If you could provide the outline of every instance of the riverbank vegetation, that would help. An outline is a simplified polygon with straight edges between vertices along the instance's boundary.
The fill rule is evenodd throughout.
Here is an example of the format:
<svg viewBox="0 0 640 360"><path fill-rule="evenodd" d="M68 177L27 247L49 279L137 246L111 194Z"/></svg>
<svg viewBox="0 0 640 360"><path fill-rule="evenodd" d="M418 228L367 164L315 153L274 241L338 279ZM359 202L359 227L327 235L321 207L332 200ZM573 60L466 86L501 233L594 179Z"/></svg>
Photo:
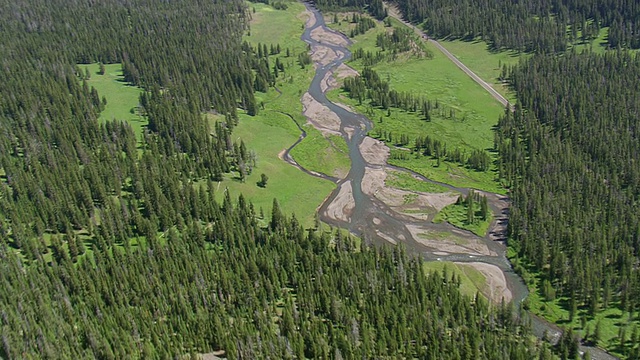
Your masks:
<svg viewBox="0 0 640 360"><path fill-rule="evenodd" d="M369 117L375 123L370 135L386 142L392 149L390 163L413 170L431 179L461 187L469 187L500 193L505 191L498 182L494 165L495 154L489 151L493 146L493 126L497 117L504 111L500 105L437 50L395 20L390 19L361 35L355 36L351 50L354 55L351 65L361 72L361 77L344 81L342 95L336 91L328 95L331 99L348 104ZM431 145L437 140L438 152L430 145L431 153L424 153L423 142L427 137ZM397 48L387 43L397 43ZM478 162L472 159L485 159Z"/></svg>
<svg viewBox="0 0 640 360"><path fill-rule="evenodd" d="M385 180L387 186L399 189L416 191L428 193L441 193L449 191L449 189L441 185L417 179L410 173L402 171L389 171Z"/></svg>
<svg viewBox="0 0 640 360"><path fill-rule="evenodd" d="M256 10L250 23L250 31L244 39L254 44L270 44L275 46L280 43L282 49L289 49L289 54L284 50L276 56L286 68L285 73L274 82L275 87L270 89L265 93L258 93L259 103L264 105L264 109L267 114L282 113L292 117L295 122L307 132L307 137L291 151L291 156L305 169L332 176L337 172L344 173L348 172L350 161L346 150L346 142L339 137L325 136L308 124L302 113L301 97L307 90L314 73L313 67L300 65L298 54L307 54L308 50L307 45L300 38L304 24L308 20L308 15L304 13L304 5L295 1L289 1L286 11L277 11L268 5L257 3L250 5ZM277 27L272 24L282 24Z"/></svg>
<svg viewBox="0 0 640 360"><path fill-rule="evenodd" d="M262 209L268 216L273 198L279 199L281 210L287 214L295 213L305 227L315 224L315 211L334 186L331 182L304 173L283 160L284 151L297 141L301 133L299 125L306 131L307 137L291 151L291 155L300 165L309 170L331 175L339 168L346 172L349 166L349 160L344 149L346 145L343 139L325 138L320 132L305 124L300 97L307 89L313 76L313 67L300 67L297 55L307 51L307 45L300 39L301 29L307 19L302 3L288 0L286 10L278 10L266 4L251 3L251 21L243 39L258 51L258 46L267 64L263 73L278 74L271 79L261 90L256 92L257 114L253 116L239 115L240 120L234 130L234 138L244 140L257 159L256 169L241 179L235 171L224 176L222 182L216 185L218 202L222 200L226 188L231 192L232 198L242 194L258 209ZM257 186L263 172L270 178L268 189ZM220 116L210 116L213 123L220 120Z"/></svg>
<svg viewBox="0 0 640 360"><path fill-rule="evenodd" d="M489 208L486 196L470 191L466 197L460 196L457 202L442 209L436 216L433 221L437 223L445 221L457 227L468 230L481 237L485 236L493 217Z"/></svg>

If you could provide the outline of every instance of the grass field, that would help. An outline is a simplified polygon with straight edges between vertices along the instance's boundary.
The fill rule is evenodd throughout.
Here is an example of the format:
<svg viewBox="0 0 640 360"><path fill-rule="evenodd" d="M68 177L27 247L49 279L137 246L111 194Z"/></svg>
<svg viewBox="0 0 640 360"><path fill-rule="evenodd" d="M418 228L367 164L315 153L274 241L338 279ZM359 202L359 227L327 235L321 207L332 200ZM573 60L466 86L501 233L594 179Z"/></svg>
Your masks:
<svg viewBox="0 0 640 360"><path fill-rule="evenodd" d="M301 223L307 226L313 225L315 210L334 187L333 183L303 173L299 170L280 159L278 155L281 151L295 142L299 135L299 130L289 117L272 111L263 111L260 116L254 117L241 115L239 125L235 128L233 136L242 139L248 144L248 148L256 152L258 157L257 166L243 183L236 179L231 175L225 175L225 180L220 183L217 197L221 202L226 188L234 199L242 192L247 200L252 202L257 212L262 208L266 216L269 216L274 198L277 199L283 212L287 215L295 213ZM257 183L262 173L266 174L269 178L266 187L259 187Z"/></svg>
<svg viewBox="0 0 640 360"><path fill-rule="evenodd" d="M386 110L373 107L366 102L360 105L354 100L348 99L345 93L337 90L329 94L331 99L348 104L369 117L374 122L374 129L369 133L374 137L378 134L391 132L396 135L407 134L410 139L427 135L446 144L448 149L458 148L469 153L474 149L492 150L493 144L493 127L504 110L502 106L434 47L427 43L420 43L424 52L432 54L431 60L426 56L400 56L394 61L384 61L373 66L381 78L389 81L391 89L425 96L433 102L437 101L441 110L436 109L432 111L432 120L428 122L424 120L417 114L395 109L388 114ZM439 165L427 158L399 160L392 157L389 162L395 165L408 168L424 175L431 179L461 187L467 187L505 194L505 189L497 182L495 171L481 172L474 171L458 164L444 162ZM353 39L352 52L359 48L374 52L379 50L375 45L377 34L388 30L380 22L377 27ZM359 71L365 67L359 59L349 63ZM491 68L493 60L486 60L485 66L489 72L495 71ZM476 46L471 52L479 53L482 47ZM395 26L404 26L397 22L393 21Z"/></svg>
<svg viewBox="0 0 640 360"><path fill-rule="evenodd" d="M441 45L454 55L470 69L484 80L490 84L501 94L513 104L516 100L515 95L508 87L507 84L499 80L504 65L508 67L517 64L520 60L530 57L530 54L513 51L507 51L495 52L490 50L485 42L481 41L466 42L461 40L449 41L440 41Z"/></svg>
<svg viewBox="0 0 640 360"><path fill-rule="evenodd" d="M482 291L486 286L486 278L482 273L470 266L456 264L451 262L446 262L435 261L431 262L427 262L423 263L423 268L427 273L437 272L441 273L446 269L449 279L453 273L460 278L460 290L462 294L469 296L475 296L477 293Z"/></svg>
<svg viewBox="0 0 640 360"><path fill-rule="evenodd" d="M266 4L258 3L251 3L252 18L249 31L243 39L254 45L261 44L274 45L279 44L282 50L280 54L270 56L270 64L278 55L286 70L277 78L276 85L279 91L272 88L265 93L256 93L257 102L263 105L255 117L241 115L239 125L235 128L232 136L245 141L249 150L255 151L258 157L257 166L243 184L232 175L226 176L219 186L218 197L223 197L225 187L231 192L232 198L242 193L249 201L253 202L257 212L261 207L268 218L273 200L277 199L283 212L288 215L294 213L305 226L313 225L316 209L335 186L333 183L305 174L279 158L278 154L290 146L298 139L300 132L296 124L300 124L307 133L307 137L291 151L291 155L299 164L307 169L331 175L337 169L347 170L350 164L344 140L339 137L324 138L320 132L305 124L306 120L302 114L301 97L308 88L314 73L313 67L307 66L304 70L297 64L297 54L307 51L306 43L300 40L306 18L303 14L304 6L297 1L286 1L288 10L276 10ZM263 172L269 179L266 188L259 187L257 184ZM287 47L290 52L290 57L285 56Z"/></svg>
<svg viewBox="0 0 640 360"><path fill-rule="evenodd" d="M99 65L97 64L79 65L81 69L87 68L91 75L90 79L87 81L88 85L96 88L100 97L105 97L107 101L107 105L100 115L100 119L107 120L115 119L127 121L133 129L138 139L140 139L143 129L148 123L147 119L139 115L135 110L139 103L139 96L142 90L137 87L129 85L125 82L122 73L121 64L111 64L105 65L105 75L98 75Z"/></svg>
<svg viewBox="0 0 640 360"><path fill-rule="evenodd" d="M482 220L479 215L480 208L479 204L474 203L475 220L469 224L467 217L467 206L464 204L453 204L445 207L437 214L433 221L437 223L445 221L456 227L468 230L479 236L485 236L492 220L492 216L488 216L486 220Z"/></svg>

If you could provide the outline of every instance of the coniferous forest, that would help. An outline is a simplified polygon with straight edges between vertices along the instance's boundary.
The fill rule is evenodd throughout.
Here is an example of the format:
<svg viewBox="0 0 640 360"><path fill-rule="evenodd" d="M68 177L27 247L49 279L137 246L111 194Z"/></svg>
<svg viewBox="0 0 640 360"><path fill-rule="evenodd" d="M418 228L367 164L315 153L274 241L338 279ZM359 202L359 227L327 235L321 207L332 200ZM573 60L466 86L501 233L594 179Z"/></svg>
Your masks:
<svg viewBox="0 0 640 360"><path fill-rule="evenodd" d="M394 2L408 21L419 23L424 22L424 28L430 36L457 38L472 40L478 37L487 42L494 50L507 49L530 52L556 53L564 51L567 47L568 42L589 41L597 37L601 28L609 27L607 40L609 48L640 48L640 4L633 0L598 0L576 1L569 0L553 1L465 0L448 1L444 0L395 0Z"/></svg>
<svg viewBox="0 0 640 360"><path fill-rule="evenodd" d="M270 76L263 72L265 52L242 45L241 36L247 25L247 11L242 1L151 2L138 0L70 1L1 0L0 5L0 47L2 55L0 98L0 325L2 329L0 357L10 359L53 358L83 359L172 358L216 351L228 358L370 358L381 357L526 359L551 357L549 350L531 338L526 320L517 320L510 305L490 306L482 298L461 296L458 279L446 273L425 275L420 259L406 255L402 248L369 248L337 233L303 229L294 216L284 216L274 200L271 218L261 222L253 207L241 197L216 202L214 182L229 171L246 171L250 145L231 141L238 111L257 112L253 91L268 86ZM100 94L85 81L90 77L78 64L121 63L126 82L144 89L137 109L150 123L139 139L129 124L119 120L97 119L105 104ZM217 112L226 119L209 128L202 113Z"/></svg>
<svg viewBox="0 0 640 360"><path fill-rule="evenodd" d="M570 53L562 57L536 56L512 69L510 76L520 104L514 113L506 112L499 124L495 140L501 155L499 167L502 175L511 183L513 203L510 217L509 232L519 255L543 274L542 289L548 299L566 295L571 316L575 316L578 309L586 309L591 316L614 304L633 318L640 310L640 274L638 267L640 244L640 223L638 217L638 197L640 193L640 167L637 162L640 155L639 126L639 89L640 63L635 55L624 52L611 52L603 55Z"/></svg>
<svg viewBox="0 0 640 360"><path fill-rule="evenodd" d="M504 73L517 98L515 112L505 111L496 128L495 149L499 151L498 162L499 177L507 184L512 202L509 220L509 244L517 254L514 266L517 271L531 271L536 277L530 284L548 301L560 300L561 307L568 311L569 323L580 317L584 322L613 307L621 312L619 324L617 352L634 359L639 357L637 330L629 339L625 326L640 316L640 223L638 219L640 191L640 136L638 132L640 125L640 63L636 53L628 50L640 48L639 6L637 1L562 1L550 2L393 0L406 20L423 25L427 34L439 38L485 41L492 50L510 49L532 53L531 57ZM575 53L568 45L594 40L603 28L607 28L602 43L610 50L601 54L590 52ZM350 94L364 93L364 82L344 83ZM585 342L598 343L597 336L582 324Z"/></svg>

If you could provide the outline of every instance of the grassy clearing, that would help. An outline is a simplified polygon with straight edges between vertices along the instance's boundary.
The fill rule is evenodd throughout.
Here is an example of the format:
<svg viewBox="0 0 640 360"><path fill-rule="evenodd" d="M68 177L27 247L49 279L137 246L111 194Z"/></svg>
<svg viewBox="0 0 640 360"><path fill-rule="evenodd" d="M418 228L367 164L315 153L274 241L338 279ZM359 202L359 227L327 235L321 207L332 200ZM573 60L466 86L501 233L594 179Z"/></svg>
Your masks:
<svg viewBox="0 0 640 360"><path fill-rule="evenodd" d="M597 53L604 53L607 49L607 40L609 29L609 27L605 27L600 29L597 37L590 41L585 42L581 41L575 43L569 46L569 49L572 49L579 53L584 50L590 50ZM581 31L578 31L578 36L581 37Z"/></svg>
<svg viewBox="0 0 640 360"><path fill-rule="evenodd" d="M482 220L481 216L480 205L474 202L473 206L474 208L474 220L470 222L468 220L468 207L464 202L461 204L455 204L449 205L442 209L436 216L433 221L435 223L439 223L445 221L456 227L468 230L479 236L485 236L492 220L492 216L489 215L486 220Z"/></svg>
<svg viewBox="0 0 640 360"><path fill-rule="evenodd" d="M504 64L508 68L513 65L517 64L520 60L530 57L530 54L513 51L503 51L499 52L491 51L485 42L478 40L470 42L456 40L454 41L440 41L440 44L453 54L471 70L494 87L497 91L508 99L511 103L515 103L515 95L506 84L499 80Z"/></svg>
<svg viewBox="0 0 640 360"><path fill-rule="evenodd" d="M366 102L359 104L354 100L350 99L339 89L329 94L331 99L348 104L369 117L374 122L374 128L370 134L375 137L380 134L391 133L398 137L404 133L412 140L419 136L429 136L446 144L448 149L458 148L468 153L475 149L491 150L493 146L493 127L504 110L502 106L434 47L427 43L420 43L421 48L434 56L431 60L426 57L399 55L395 61L384 61L372 66L382 78L388 80L392 89L425 96L432 101L438 101L438 109L433 109L431 122L424 121L419 114L393 109L389 112L372 106ZM469 187L494 192L505 193L505 189L497 182L495 171L479 172L468 169L462 165L442 162L438 167L436 163L427 157L403 159L394 159L392 150L391 164L408 168L435 180L461 187ZM361 48L366 51L376 52L380 49L375 46L377 35L388 30L382 23L378 23L377 27L353 39L352 51ZM365 67L360 60L350 62L350 65L360 71ZM482 47L476 46L472 52L479 52ZM393 21L395 26L403 26L399 22ZM492 62L487 59L485 66Z"/></svg>
<svg viewBox="0 0 640 360"><path fill-rule="evenodd" d="M267 4L261 3L250 3L248 4L252 12L251 17L249 33L245 36L245 40L254 43L279 44L284 48L305 47L304 43L300 41L300 36L304 28L304 22L307 16L301 15L305 10L303 5L295 1L284 1L289 8L286 10L277 10Z"/></svg>
<svg viewBox="0 0 640 360"><path fill-rule="evenodd" d="M283 212L287 214L295 213L303 225L308 226L313 225L316 209L335 186L331 182L313 177L302 172L280 159L278 155L298 139L300 132L296 124L302 124L308 136L290 153L300 165L310 170L331 174L336 169L349 168L349 158L342 150L347 146L341 138L325 138L317 130L305 125L306 120L302 114L302 106L300 98L307 89L314 74L314 69L308 65L304 70L297 64L297 54L307 51L306 44L299 39L306 17L302 15L304 10L303 4L293 1L287 1L288 10L276 10L269 6L261 3L250 3L250 8L255 9L250 26L250 30L243 39L252 44L281 45L281 54L269 56L272 64L278 55L286 70L277 78L276 85L279 92L271 88L267 93L256 93L257 103L263 105L256 116L240 115L239 125L234 129L233 137L244 140L250 150L255 151L258 157L257 166L242 184L233 174L227 176L219 185L218 195L221 199L226 188L234 198L242 193L248 201L252 201L258 213L261 207L268 218L272 206L273 198L277 199ZM265 188L257 185L263 172L269 179ZM216 116L210 116L211 122L216 121ZM285 56L287 47L291 56Z"/></svg>
<svg viewBox="0 0 640 360"><path fill-rule="evenodd" d="M437 272L441 273L446 269L449 278L454 273L460 280L460 290L462 294L469 296L474 296L479 292L481 292L486 286L486 278L482 273L470 266L457 264L449 262L432 261L434 262L426 262L423 264L423 268L427 273Z"/></svg>
<svg viewBox="0 0 640 360"><path fill-rule="evenodd" d="M317 130L310 126L306 126L307 138L292 150L290 154L301 165L307 169L335 177L342 177L346 175L350 166L350 161L348 157L348 151L346 143L343 138L336 136L325 137Z"/></svg>
<svg viewBox="0 0 640 360"><path fill-rule="evenodd" d="M80 69L88 69L91 77L87 82L90 87L95 87L100 97L105 97L107 101L104 111L101 112L100 119L105 120L109 120L114 119L127 121L133 129L138 139L140 139L143 132L143 128L148 125L148 120L137 113L136 109L139 103L139 96L142 91L140 88L128 85L125 81L122 73L121 64L111 64L105 65L105 75L98 75L99 65L97 64L79 65Z"/></svg>
<svg viewBox="0 0 640 360"><path fill-rule="evenodd" d="M247 178L244 183L235 178L234 175L226 175L224 181L220 183L217 193L217 199L221 202L226 188L230 192L233 199L242 193L247 200L252 202L257 212L262 208L267 218L270 214L273 198L277 199L283 212L288 215L294 212L303 225L308 226L313 224L316 209L335 186L331 182L307 175L280 159L278 155L281 151L296 141L299 135L299 130L289 117L273 111L263 111L260 116L252 117L241 114L239 124L234 131L234 136L243 140L248 144L249 149L255 151L258 157L257 166ZM268 182L264 188L257 185L263 172L268 176Z"/></svg>
<svg viewBox="0 0 640 360"><path fill-rule="evenodd" d="M340 137L325 137L311 126L306 124L306 119L302 114L301 96L306 92L315 72L312 66L307 66L304 70L297 64L297 54L307 51L307 44L300 39L303 27L307 17L304 13L305 7L300 2L290 1L286 11L276 10L265 4L257 3L250 5L257 10L252 16L250 35L244 38L251 43L280 44L283 50L280 56L280 60L285 66L285 73L278 78L276 85L281 94L271 88L268 93L259 95L258 103L264 101L265 109L289 114L307 131L307 137L291 151L291 155L300 165L307 169L330 175L337 173L347 173L350 166L346 142ZM286 57L286 48L290 49L291 57Z"/></svg>
<svg viewBox="0 0 640 360"><path fill-rule="evenodd" d="M416 191L430 193L442 193L447 192L450 190L443 186L419 180L415 178L409 173L397 171L389 171L386 179L385 180L385 185L391 187L403 190Z"/></svg>

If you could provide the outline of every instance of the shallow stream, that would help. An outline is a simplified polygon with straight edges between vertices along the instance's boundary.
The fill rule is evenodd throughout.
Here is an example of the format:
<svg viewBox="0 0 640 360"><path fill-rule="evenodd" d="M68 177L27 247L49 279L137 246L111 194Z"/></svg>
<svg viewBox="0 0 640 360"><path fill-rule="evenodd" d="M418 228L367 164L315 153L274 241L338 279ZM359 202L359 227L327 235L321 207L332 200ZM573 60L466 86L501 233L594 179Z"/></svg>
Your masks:
<svg viewBox="0 0 640 360"><path fill-rule="evenodd" d="M426 246L415 239L407 226L418 226L422 229L460 233L460 230L447 223L436 224L399 213L377 198L362 191L362 184L366 167L373 167L366 162L360 150L360 145L372 126L371 121L362 115L351 112L327 99L325 91L321 85L327 74L351 58L351 54L347 47L317 40L312 37L312 30L319 28L337 34L344 39L346 44L351 42L345 36L327 28L322 14L312 4L304 3L315 19L309 21L301 38L313 48L323 46L334 52L338 56L326 65L317 64L316 71L308 92L316 101L327 107L338 116L341 122L340 131L348 146L351 166L348 174L343 180L315 173L310 173L336 182L338 186L320 207L319 212L322 221L337 227L345 228L371 244L389 244L389 239L393 239L398 243L403 243L409 253L418 254L427 261L480 262L496 266L503 272L514 303L519 304L528 294L527 288L520 277L514 272L506 256L503 231L508 214L507 199L500 195L486 193L493 213L497 215L485 237L480 237L468 231L462 231L465 236L487 246L493 255L471 255L467 253L443 252ZM327 215L327 209L338 196L342 185L350 184L353 198L353 207L346 220L338 220ZM560 328L540 318L532 316L532 325L535 334L541 338L546 330L548 338L559 338ZM406 171L423 181L434 183L466 195L470 189L456 187L446 184L435 182L421 175L387 165L387 168ZM581 346L582 351L589 350L593 359L616 359L600 350ZM296 162L286 152L285 157L289 162Z"/></svg>

